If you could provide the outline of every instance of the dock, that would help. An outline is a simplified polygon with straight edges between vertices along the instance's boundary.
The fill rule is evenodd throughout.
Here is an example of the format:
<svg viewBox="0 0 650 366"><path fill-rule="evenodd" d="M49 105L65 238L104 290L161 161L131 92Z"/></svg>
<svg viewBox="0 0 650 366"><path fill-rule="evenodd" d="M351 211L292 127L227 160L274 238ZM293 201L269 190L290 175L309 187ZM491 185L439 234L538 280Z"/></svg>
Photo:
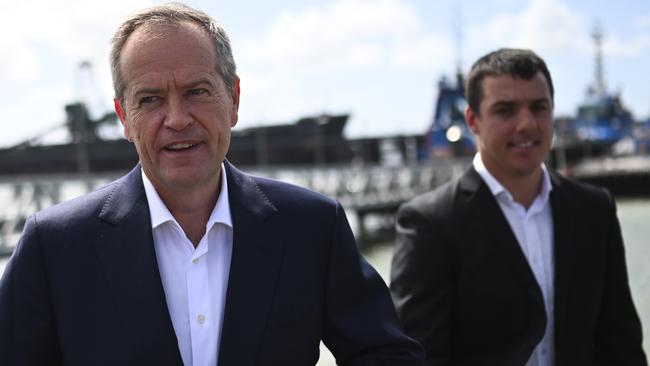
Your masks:
<svg viewBox="0 0 650 366"><path fill-rule="evenodd" d="M650 156L646 155L639 155L635 156L605 157L585 159L565 170L565 174L573 177L579 180L607 188L610 192L616 196L634 197L635 196L641 197L650 195Z"/></svg>
<svg viewBox="0 0 650 366"><path fill-rule="evenodd" d="M370 221L379 219L392 228L394 215L397 209L402 203L447 181L461 174L472 160L468 158L441 159L424 163L397 165L361 165L347 164L324 166L311 165L299 166L252 167L244 170L254 175L280 180L308 188L338 200L345 209L349 216L353 215L355 224L353 228L361 246L373 237L374 231ZM5 208L0 211L0 254L10 254L18 240L27 217L48 206L80 196L107 184L125 172L103 172L99 173L45 175L41 174L0 176L0 206Z"/></svg>

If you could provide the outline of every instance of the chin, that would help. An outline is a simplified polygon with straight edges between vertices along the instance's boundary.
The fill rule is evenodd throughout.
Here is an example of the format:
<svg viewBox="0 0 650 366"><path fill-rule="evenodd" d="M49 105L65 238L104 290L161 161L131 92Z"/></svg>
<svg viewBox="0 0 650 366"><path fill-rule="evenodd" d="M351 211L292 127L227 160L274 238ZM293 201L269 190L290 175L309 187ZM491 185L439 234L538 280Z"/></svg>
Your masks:
<svg viewBox="0 0 650 366"><path fill-rule="evenodd" d="M186 170L178 170L180 171L168 172L163 175L164 184L167 186L176 190L184 190L192 188L198 186L202 182L206 181L208 177L205 171L201 172L192 171Z"/></svg>
<svg viewBox="0 0 650 366"><path fill-rule="evenodd" d="M517 175L524 177L528 177L540 171L541 171L541 163L539 163L535 165L521 166L515 167L514 166L513 171L515 171Z"/></svg>

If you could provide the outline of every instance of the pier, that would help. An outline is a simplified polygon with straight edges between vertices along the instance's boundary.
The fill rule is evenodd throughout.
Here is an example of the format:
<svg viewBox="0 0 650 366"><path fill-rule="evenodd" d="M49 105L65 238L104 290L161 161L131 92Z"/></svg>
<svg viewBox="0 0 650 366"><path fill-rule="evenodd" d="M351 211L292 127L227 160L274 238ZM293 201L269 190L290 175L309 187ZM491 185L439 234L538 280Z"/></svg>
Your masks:
<svg viewBox="0 0 650 366"><path fill-rule="evenodd" d="M598 158L584 159L567 170L565 173L579 180L607 188L610 192L616 196L635 197L646 197L650 195L650 156L644 155L635 155L633 156L627 156L613 157L607 156Z"/></svg>
<svg viewBox="0 0 650 366"><path fill-rule="evenodd" d="M462 159L440 159L424 163L388 166L384 165L339 165L317 166L312 165L243 169L251 174L280 180L308 188L338 200L350 215L354 215L355 231L360 243L370 238L373 231L368 222L370 218L382 220L392 228L392 220L399 205L420 193L425 192L461 174L472 159ZM0 212L0 254L8 255L18 241L27 217L44 208L82 195L107 184L123 174L123 172L105 172L100 173L45 175L0 176Z"/></svg>

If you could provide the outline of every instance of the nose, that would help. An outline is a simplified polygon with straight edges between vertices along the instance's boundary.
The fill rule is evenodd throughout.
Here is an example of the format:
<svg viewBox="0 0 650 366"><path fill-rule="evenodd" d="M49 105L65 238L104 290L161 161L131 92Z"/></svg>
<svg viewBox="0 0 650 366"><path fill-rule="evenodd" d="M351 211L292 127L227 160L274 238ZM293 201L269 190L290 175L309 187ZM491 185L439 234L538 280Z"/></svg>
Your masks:
<svg viewBox="0 0 650 366"><path fill-rule="evenodd" d="M537 121L536 117L532 111L527 108L522 108L519 116L517 120L517 131L523 131L531 129L537 129Z"/></svg>
<svg viewBox="0 0 650 366"><path fill-rule="evenodd" d="M178 131L180 131L184 129L193 122L193 118L189 112L188 106L184 102L182 98L175 96L170 96L168 100L168 111L166 116L164 125L168 128Z"/></svg>

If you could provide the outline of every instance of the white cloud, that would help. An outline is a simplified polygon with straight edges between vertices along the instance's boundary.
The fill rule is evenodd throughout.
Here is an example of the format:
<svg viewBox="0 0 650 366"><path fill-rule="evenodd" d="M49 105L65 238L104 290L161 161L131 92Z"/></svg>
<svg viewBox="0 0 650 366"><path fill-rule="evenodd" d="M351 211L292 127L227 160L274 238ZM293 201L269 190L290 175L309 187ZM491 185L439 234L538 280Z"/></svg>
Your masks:
<svg viewBox="0 0 650 366"><path fill-rule="evenodd" d="M650 51L650 32L643 34L637 34L634 38L627 40L623 40L616 36L608 37L603 40L603 49L606 54L619 57L632 58L637 58L642 56L646 52Z"/></svg>
<svg viewBox="0 0 650 366"><path fill-rule="evenodd" d="M121 17L133 10L140 8L149 2L138 0L118 0L107 2L85 1L81 0L65 1L22 0L9 7L4 7L0 15L0 32L6 35L0 43L0 54L7 55L0 68L0 76L11 78L16 81L32 80L49 72L48 65L55 61L75 64L83 60L97 61L106 58L106 51L110 35L117 25Z"/></svg>
<svg viewBox="0 0 650 366"><path fill-rule="evenodd" d="M604 35L603 44L605 78L608 85L620 85L625 91L625 101L632 109L647 108L647 94L639 84L643 85L644 74L642 66L650 51L650 18L649 14L620 15L624 20L613 19L610 14L602 13L603 6L589 7L589 11L569 0L528 0L520 10L514 10L489 16L485 22L468 29L467 53L473 59L499 47L516 47L531 48L545 58L553 74L556 88L556 114L574 115L576 106L582 102L585 88L593 82L594 72L594 44L592 36L594 25L594 17L600 20ZM626 33L626 27L621 27L621 23L632 26L632 32Z"/></svg>
<svg viewBox="0 0 650 366"><path fill-rule="evenodd" d="M448 63L455 51L448 38L435 34L421 34L407 42L401 42L395 43L391 49L391 61L397 66L408 69L425 70L430 70L437 65L442 65Z"/></svg>
<svg viewBox="0 0 650 366"><path fill-rule="evenodd" d="M257 67L264 65L273 71L279 68L296 68L325 70L355 69L384 64L389 61L391 52L404 48L408 49L410 43L421 44L422 29L416 10L406 3L398 0L339 0L322 7L313 7L301 12L286 11L279 16L272 26L267 35L261 38L244 41L239 49L239 60L249 60ZM409 47L415 51L419 48Z"/></svg>
<svg viewBox="0 0 650 366"><path fill-rule="evenodd" d="M525 8L519 13L509 13L497 14L485 25L480 25L470 30L471 48L480 50L481 54L486 52L486 48L490 50L502 47L515 47L530 48L545 56L556 56L567 53L577 53L583 55L590 55L594 53L592 33L594 24L571 8L567 0L531 0ZM650 30L638 32L633 38L623 39L618 34L608 34L607 23L603 23L602 27L604 31L603 48L605 55L628 57L637 57L650 48ZM636 17L635 24L640 28L650 28L650 15Z"/></svg>
<svg viewBox="0 0 650 366"><path fill-rule="evenodd" d="M10 37L2 37L0 40L0 54L5 56L0 58L0 78L5 82L11 82L32 81L36 79L39 73L38 62L38 56L35 49L17 39ZM0 23L3 21L0 18Z"/></svg>
<svg viewBox="0 0 650 366"><path fill-rule="evenodd" d="M94 65L94 88L90 89L92 99L100 97L108 101L104 105L109 104L112 93L110 89L110 72L108 68L107 49L110 36L123 16L148 4L147 0L115 0L108 2L74 0L68 1L22 0L3 7L0 17L0 47L0 79L3 83L3 88L0 92L0 109L5 119L14 123L11 134L2 138L0 145L11 144L62 122L64 104L77 100L82 92L78 66L81 61L91 61Z"/></svg>
<svg viewBox="0 0 650 366"><path fill-rule="evenodd" d="M351 128L363 120L370 124L378 121L376 117L391 101L391 95L412 88L406 84L415 79L430 87L430 72L452 66L453 51L449 41L438 35L428 32L415 8L408 2L400 0L338 0L301 11L285 11L278 16L267 31L258 38L248 38L233 45L242 81L241 129L247 123L288 122L301 116L322 113L352 113ZM377 131L383 126L373 125L373 130ZM401 125L392 125L392 129L399 129ZM391 120L385 112L384 120Z"/></svg>
<svg viewBox="0 0 650 366"><path fill-rule="evenodd" d="M493 49L503 47L518 47L534 49L541 54L556 54L571 50L589 51L591 46L584 19L568 6L567 2L560 0L531 0L527 7L519 13L496 14L487 25L481 25L469 30L470 47L481 49L481 53L485 53L485 48Z"/></svg>

